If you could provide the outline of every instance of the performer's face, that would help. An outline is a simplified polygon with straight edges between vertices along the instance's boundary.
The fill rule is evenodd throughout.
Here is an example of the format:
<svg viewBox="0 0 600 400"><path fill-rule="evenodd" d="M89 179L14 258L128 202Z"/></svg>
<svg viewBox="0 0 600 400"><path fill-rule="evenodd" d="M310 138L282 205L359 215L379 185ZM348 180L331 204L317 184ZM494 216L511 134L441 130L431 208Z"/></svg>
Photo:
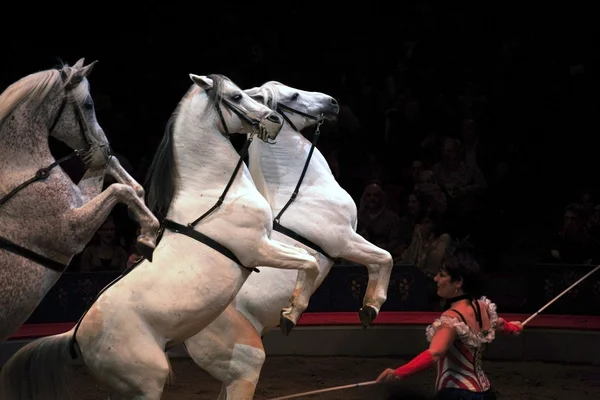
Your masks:
<svg viewBox="0 0 600 400"><path fill-rule="evenodd" d="M457 293L460 289L462 281L453 281L448 273L442 268L435 277L434 281L437 285L437 295L443 298L451 298L457 295Z"/></svg>

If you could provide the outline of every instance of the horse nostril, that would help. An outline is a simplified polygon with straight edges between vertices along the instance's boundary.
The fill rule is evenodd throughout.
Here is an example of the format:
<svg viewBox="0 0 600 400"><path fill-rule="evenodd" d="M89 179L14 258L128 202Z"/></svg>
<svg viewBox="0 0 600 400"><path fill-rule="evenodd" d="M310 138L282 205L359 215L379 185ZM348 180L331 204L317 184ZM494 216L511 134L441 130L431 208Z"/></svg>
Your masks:
<svg viewBox="0 0 600 400"><path fill-rule="evenodd" d="M335 106L339 105L338 104L337 100L333 98L331 98L331 104Z"/></svg>
<svg viewBox="0 0 600 400"><path fill-rule="evenodd" d="M272 113L266 118L270 121L276 123L282 123L282 119L281 118L278 114Z"/></svg>

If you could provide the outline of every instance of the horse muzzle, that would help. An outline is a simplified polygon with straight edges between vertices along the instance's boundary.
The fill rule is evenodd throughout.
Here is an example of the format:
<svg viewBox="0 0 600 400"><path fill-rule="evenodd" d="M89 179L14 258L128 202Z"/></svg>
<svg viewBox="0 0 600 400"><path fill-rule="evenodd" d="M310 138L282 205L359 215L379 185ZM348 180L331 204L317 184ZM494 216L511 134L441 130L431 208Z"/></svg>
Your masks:
<svg viewBox="0 0 600 400"><path fill-rule="evenodd" d="M87 151L80 154L81 159L87 168L96 168L103 167L107 165L109 160L112 155L112 151L109 143L100 144L94 145Z"/></svg>
<svg viewBox="0 0 600 400"><path fill-rule="evenodd" d="M283 126L283 118L274 112L268 115L265 119L263 119L259 125L258 132L258 136L261 140L266 141L270 139L274 139L277 137Z"/></svg>

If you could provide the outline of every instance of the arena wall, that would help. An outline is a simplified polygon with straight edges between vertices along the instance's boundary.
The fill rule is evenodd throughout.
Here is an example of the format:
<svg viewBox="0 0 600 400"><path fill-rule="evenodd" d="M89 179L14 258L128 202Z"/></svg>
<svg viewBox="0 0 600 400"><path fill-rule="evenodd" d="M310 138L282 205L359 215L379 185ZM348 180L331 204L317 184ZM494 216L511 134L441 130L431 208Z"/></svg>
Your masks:
<svg viewBox="0 0 600 400"><path fill-rule="evenodd" d="M395 357L404 358L416 355L427 346L424 333L426 325L437 317L438 313L420 312L382 312L373 326L365 329L361 327L356 313L305 313L292 333L287 338L277 330L267 333L263 339L267 355L336 356ZM600 316L540 315L530 322L524 335L513 337L501 336L488 348L486 358L498 360L578 363L600 365L598 358L600 351ZM0 363L2 364L19 348L35 338L64 332L70 329L75 323L57 323L53 324L25 324L11 339L0 346ZM180 346L168 352L173 357L187 357L185 350ZM524 320L530 315L518 314L504 314L507 320Z"/></svg>

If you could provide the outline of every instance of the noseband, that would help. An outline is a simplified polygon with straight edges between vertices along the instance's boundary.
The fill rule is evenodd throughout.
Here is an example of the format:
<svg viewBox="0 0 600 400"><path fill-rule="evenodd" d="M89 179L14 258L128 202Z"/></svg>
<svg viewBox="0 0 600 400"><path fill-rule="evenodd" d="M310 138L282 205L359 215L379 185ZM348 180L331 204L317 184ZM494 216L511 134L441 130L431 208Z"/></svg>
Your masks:
<svg viewBox="0 0 600 400"><path fill-rule="evenodd" d="M316 117L314 116L280 103L277 106L277 111L282 115L285 120L294 130L298 132L300 131L292 122L285 113L285 111L291 112L302 116L312 120L322 123L323 117L322 113ZM321 124L319 123L319 127ZM318 126L317 131L318 133Z"/></svg>
<svg viewBox="0 0 600 400"><path fill-rule="evenodd" d="M242 110L234 104L228 100L221 97L217 97L214 99L215 103L215 107L221 123L224 129L227 136L231 135L223 115L220 105L223 104L232 112L238 116L241 120L251 126L259 138L264 141L268 140L268 132L263 128L261 124L261 120L254 118L250 117ZM214 89L210 89L206 91L209 93Z"/></svg>

